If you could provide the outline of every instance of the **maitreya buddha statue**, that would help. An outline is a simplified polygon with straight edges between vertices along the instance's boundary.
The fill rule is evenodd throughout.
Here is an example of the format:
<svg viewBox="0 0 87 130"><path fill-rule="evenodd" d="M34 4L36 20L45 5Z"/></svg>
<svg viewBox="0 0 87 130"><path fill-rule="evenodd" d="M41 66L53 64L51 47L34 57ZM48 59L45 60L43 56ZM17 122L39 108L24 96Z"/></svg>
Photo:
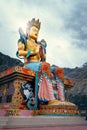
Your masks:
<svg viewBox="0 0 87 130"><path fill-rule="evenodd" d="M46 62L46 48L47 44L45 40L43 39L40 41L38 41L38 37L41 24L39 20L40 19L36 20L35 19L34 17L32 20L28 22L26 32L26 34L25 35L21 29L19 29L20 37L20 39L18 41L18 47L17 56L20 57L24 57L24 67L33 70L37 73L37 84L35 84L35 89L38 85L38 89L37 91L38 95L37 100L44 103L45 105L45 103L49 105L50 104L58 104L59 101L65 101L65 93L63 81L64 81L64 70L58 67L51 67L49 63ZM28 93L28 88L29 90L29 91L33 89L29 89L29 84L28 87L24 86L23 88L24 92L25 97L26 95L26 100L30 100L31 97L35 97L35 94L32 93L32 96L30 96L30 92ZM33 109L30 106L29 101L27 105L29 109ZM53 79L55 79L55 86L53 83ZM34 92L33 90L32 92ZM58 91L55 91L56 90Z"/></svg>

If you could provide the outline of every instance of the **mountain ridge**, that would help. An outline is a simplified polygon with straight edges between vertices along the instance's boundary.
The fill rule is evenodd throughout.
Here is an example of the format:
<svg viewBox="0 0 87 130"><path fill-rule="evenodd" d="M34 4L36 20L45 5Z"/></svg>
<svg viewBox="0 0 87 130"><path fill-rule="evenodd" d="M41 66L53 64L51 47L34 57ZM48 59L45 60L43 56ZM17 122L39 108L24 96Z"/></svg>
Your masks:
<svg viewBox="0 0 87 130"><path fill-rule="evenodd" d="M4 71L12 67L17 65L22 66L23 66L23 63L19 60L15 58L13 58L0 52L0 72Z"/></svg>

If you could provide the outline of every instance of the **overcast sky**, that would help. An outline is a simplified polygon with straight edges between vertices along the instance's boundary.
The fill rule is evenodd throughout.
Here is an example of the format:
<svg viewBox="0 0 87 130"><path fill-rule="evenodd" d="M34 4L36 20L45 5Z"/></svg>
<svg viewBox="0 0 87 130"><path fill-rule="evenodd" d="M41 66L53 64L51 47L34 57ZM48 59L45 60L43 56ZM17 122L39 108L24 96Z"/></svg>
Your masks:
<svg viewBox="0 0 87 130"><path fill-rule="evenodd" d="M14 58L16 58L17 42L19 38L19 34L18 30L21 26L25 33L27 22L30 20L35 17L37 19L39 18L41 22L41 27L38 40L45 39L47 43L47 62L54 64L61 67L73 67L80 66L84 63L87 62L87 0L4 0L0 1L0 52L1 52Z"/></svg>

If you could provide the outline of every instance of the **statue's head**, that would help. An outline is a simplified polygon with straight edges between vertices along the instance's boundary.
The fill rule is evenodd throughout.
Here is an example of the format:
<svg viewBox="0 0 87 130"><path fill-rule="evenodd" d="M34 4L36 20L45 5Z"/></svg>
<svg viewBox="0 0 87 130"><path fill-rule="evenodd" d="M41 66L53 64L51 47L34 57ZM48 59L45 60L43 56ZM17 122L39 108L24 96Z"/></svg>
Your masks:
<svg viewBox="0 0 87 130"><path fill-rule="evenodd" d="M27 36L36 40L37 40L39 31L40 30L41 22L40 24L39 19L37 20L36 21L34 17L32 20L28 22L27 27Z"/></svg>

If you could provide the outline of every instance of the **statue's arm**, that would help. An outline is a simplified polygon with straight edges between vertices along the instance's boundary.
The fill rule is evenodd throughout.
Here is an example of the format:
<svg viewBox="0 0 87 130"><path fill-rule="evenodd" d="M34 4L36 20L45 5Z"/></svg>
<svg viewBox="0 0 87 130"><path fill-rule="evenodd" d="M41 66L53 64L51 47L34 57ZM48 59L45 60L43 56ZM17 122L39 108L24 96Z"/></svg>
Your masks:
<svg viewBox="0 0 87 130"><path fill-rule="evenodd" d="M24 58L27 54L28 52L29 51L25 50L25 45L20 41L18 44L18 56L24 56Z"/></svg>
<svg viewBox="0 0 87 130"><path fill-rule="evenodd" d="M44 49L41 45L40 50L40 52L41 62L46 62L46 52L45 54Z"/></svg>
<svg viewBox="0 0 87 130"><path fill-rule="evenodd" d="M35 50L33 50L29 49L29 46L27 50L25 50L25 44L24 44L20 41L18 44L18 56L22 56L26 57L33 56L37 55L39 52L39 46L37 46Z"/></svg>
<svg viewBox="0 0 87 130"><path fill-rule="evenodd" d="M43 38L40 43L40 54L41 60L42 62L46 62L46 50L47 44L45 40Z"/></svg>
<svg viewBox="0 0 87 130"><path fill-rule="evenodd" d="M46 62L46 55L45 53L41 59L42 62Z"/></svg>

